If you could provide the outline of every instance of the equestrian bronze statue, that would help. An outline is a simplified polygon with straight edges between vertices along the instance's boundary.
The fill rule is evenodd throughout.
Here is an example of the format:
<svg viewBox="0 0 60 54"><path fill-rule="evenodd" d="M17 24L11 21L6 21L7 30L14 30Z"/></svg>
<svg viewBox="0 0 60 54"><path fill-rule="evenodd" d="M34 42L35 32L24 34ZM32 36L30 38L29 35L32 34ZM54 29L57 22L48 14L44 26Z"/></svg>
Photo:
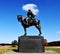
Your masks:
<svg viewBox="0 0 60 54"><path fill-rule="evenodd" d="M24 29L25 33L24 35L27 35L26 31L26 27L27 28L31 26L34 26L38 29L39 33L40 36L42 33L41 31L40 20L36 19L34 19L35 15L33 14L31 10L28 10L27 16L29 17L25 18L21 15L19 15L17 16L19 23L20 21Z"/></svg>

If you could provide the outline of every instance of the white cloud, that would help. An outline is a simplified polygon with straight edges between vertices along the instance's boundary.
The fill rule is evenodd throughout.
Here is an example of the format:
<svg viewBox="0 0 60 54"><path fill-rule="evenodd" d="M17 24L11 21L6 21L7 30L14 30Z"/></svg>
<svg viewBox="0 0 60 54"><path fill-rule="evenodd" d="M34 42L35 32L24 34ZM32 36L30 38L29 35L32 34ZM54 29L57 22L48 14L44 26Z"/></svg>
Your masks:
<svg viewBox="0 0 60 54"><path fill-rule="evenodd" d="M26 11L30 10L29 9L36 15L39 11L37 8L37 5L33 4L25 4L27 5L23 5L22 9Z"/></svg>
<svg viewBox="0 0 60 54"><path fill-rule="evenodd" d="M59 34L60 34L60 31L55 32Z"/></svg>

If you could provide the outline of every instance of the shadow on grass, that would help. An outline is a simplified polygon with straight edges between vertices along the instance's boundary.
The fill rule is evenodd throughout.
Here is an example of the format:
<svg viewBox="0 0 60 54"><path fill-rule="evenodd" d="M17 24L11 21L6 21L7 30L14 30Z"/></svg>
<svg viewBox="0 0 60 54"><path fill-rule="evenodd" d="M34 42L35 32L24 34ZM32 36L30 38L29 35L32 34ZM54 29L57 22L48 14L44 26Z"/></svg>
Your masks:
<svg viewBox="0 0 60 54"><path fill-rule="evenodd" d="M18 52L18 49L12 49L12 51L17 52Z"/></svg>

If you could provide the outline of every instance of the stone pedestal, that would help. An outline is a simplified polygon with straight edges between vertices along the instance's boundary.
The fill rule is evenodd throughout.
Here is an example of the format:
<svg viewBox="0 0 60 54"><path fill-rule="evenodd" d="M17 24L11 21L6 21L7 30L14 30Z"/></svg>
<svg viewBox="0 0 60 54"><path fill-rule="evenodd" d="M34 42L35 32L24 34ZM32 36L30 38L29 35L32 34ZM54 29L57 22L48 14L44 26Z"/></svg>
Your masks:
<svg viewBox="0 0 60 54"><path fill-rule="evenodd" d="M26 53L30 52L31 54L31 52L36 53L34 52L39 53L41 53L45 51L44 46L44 38L41 36L22 36L18 37L18 52L28 52Z"/></svg>

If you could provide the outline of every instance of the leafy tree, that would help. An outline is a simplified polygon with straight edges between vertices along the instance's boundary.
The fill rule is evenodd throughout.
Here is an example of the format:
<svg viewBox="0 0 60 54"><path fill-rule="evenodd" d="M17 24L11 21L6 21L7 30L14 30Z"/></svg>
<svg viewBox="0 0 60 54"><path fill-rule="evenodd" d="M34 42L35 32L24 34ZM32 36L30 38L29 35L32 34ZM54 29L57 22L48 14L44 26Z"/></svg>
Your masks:
<svg viewBox="0 0 60 54"><path fill-rule="evenodd" d="M12 47L16 47L17 43L18 44L17 40L13 40L15 41L12 41Z"/></svg>

